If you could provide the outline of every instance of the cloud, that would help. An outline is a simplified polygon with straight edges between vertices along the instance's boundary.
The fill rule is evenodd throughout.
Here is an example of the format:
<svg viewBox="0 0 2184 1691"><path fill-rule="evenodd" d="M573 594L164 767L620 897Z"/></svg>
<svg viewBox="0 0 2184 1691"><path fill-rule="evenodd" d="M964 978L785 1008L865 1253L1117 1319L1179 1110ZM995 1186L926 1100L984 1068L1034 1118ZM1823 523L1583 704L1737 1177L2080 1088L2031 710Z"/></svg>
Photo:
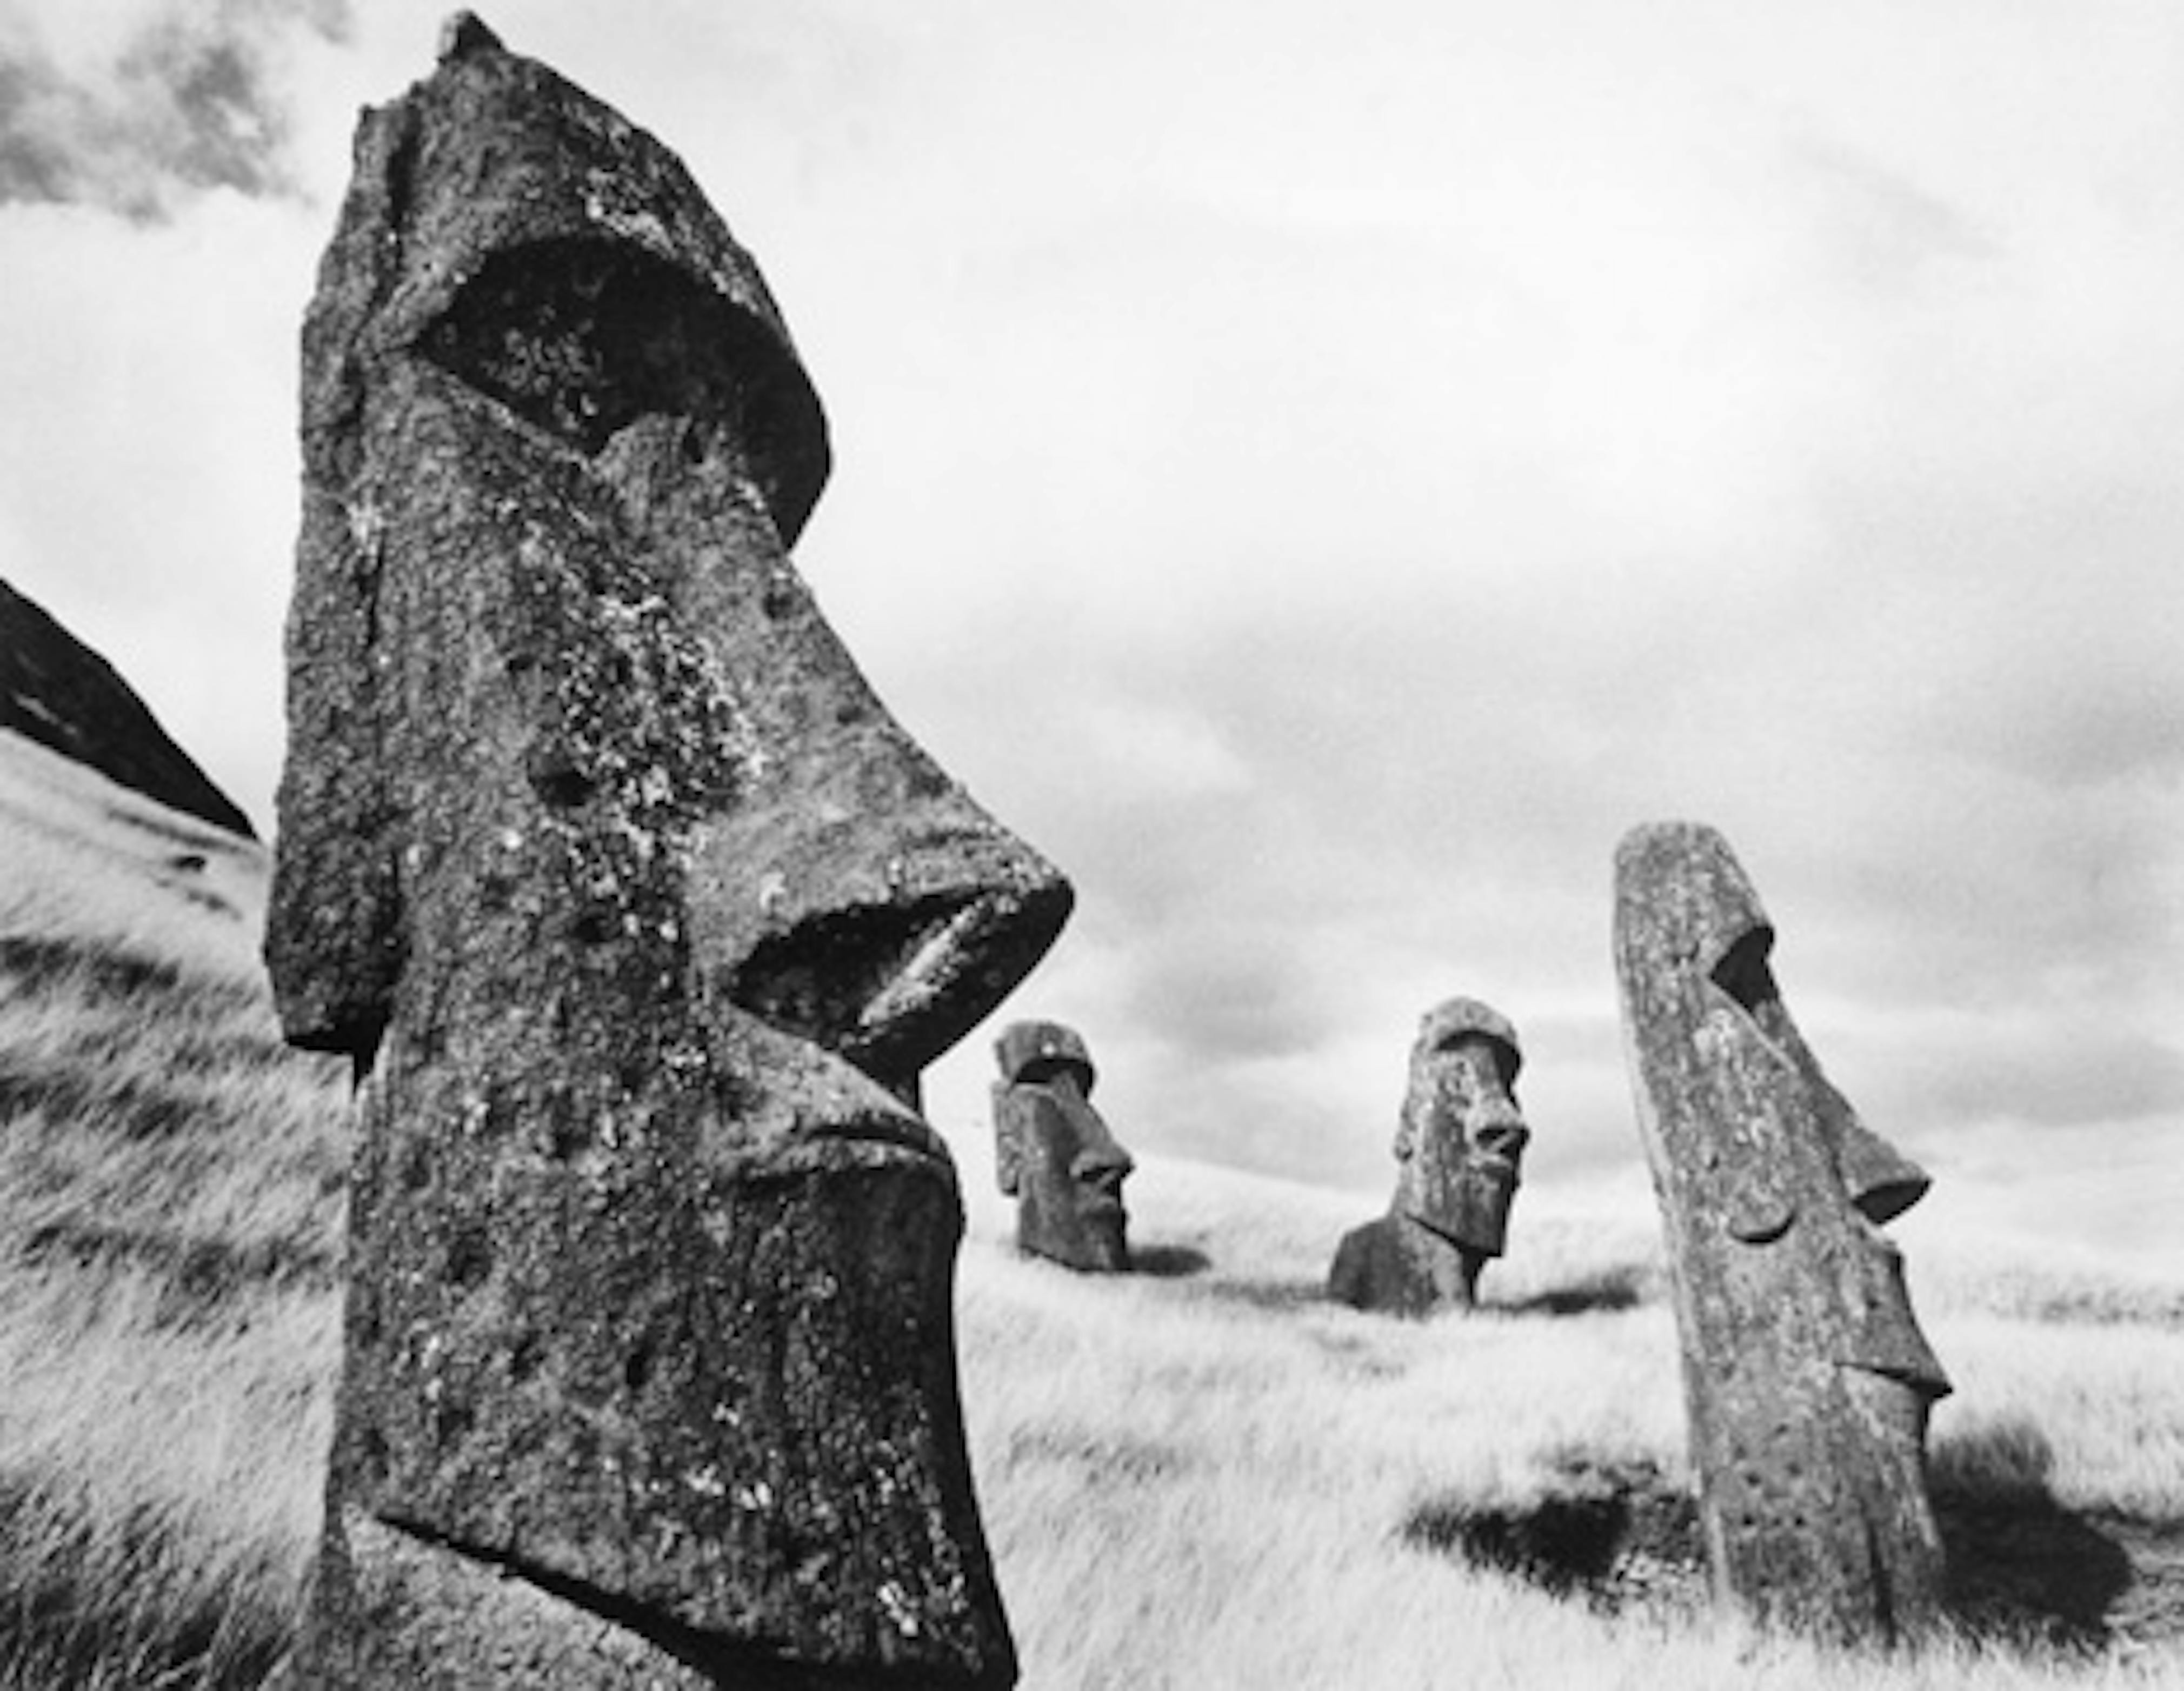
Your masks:
<svg viewBox="0 0 2184 1691"><path fill-rule="evenodd" d="M1784 150L1791 183L1802 186L1813 194L1814 235L1830 260L1826 273L1832 285L1898 299L1924 285L1947 286L1947 269L1953 265L1983 263L2003 257L2003 250L1966 210L1860 151L1822 135L1802 135L1789 140Z"/></svg>
<svg viewBox="0 0 2184 1691"><path fill-rule="evenodd" d="M15 12L0 14L0 203L86 205L142 222L163 219L191 193L221 187L254 196L292 192L294 181L283 148L292 125L281 90L281 60L290 37L300 32L337 42L348 27L348 0L220 0L210 5L165 0L165 3L85 8L89 15L46 14L50 30Z"/></svg>

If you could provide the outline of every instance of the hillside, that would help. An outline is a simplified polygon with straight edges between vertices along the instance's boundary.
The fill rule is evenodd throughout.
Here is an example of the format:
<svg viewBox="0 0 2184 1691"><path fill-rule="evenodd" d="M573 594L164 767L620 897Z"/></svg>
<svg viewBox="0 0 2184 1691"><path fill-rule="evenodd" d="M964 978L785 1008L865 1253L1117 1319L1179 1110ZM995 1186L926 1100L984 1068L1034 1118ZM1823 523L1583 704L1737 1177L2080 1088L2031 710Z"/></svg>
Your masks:
<svg viewBox="0 0 2184 1691"><path fill-rule="evenodd" d="M245 839L255 837L248 818L167 734L139 696L103 658L78 640L41 607L0 580L0 729L10 729L176 809Z"/></svg>
<svg viewBox="0 0 2184 1691"><path fill-rule="evenodd" d="M1362 1215L1357 1197L1144 1155L1129 1192L1143 1274L1091 1281L1014 1255L981 1123L943 1122L958 1149L972 1224L959 1274L964 1388L978 1482L1002 1584L1034 1691L1412 1687L2142 1688L2184 1683L2184 1286L2085 1259L2059 1266L2003 1242L1924 1233L1910 1266L1922 1318L1959 1387L1936 1421L1936 1481L1951 1549L1961 1638L1917 1658L1872 1663L1737 1637L1698 1613L1673 1336L1648 1214L1588 1213L1528 1191L1479 1318L1402 1325L1324 1305L1317 1291L1334 1240ZM266 853L3 730L0 734L0 1688L254 1686L281 1646L311 1549L335 1344L344 1077L279 1045L255 960Z"/></svg>

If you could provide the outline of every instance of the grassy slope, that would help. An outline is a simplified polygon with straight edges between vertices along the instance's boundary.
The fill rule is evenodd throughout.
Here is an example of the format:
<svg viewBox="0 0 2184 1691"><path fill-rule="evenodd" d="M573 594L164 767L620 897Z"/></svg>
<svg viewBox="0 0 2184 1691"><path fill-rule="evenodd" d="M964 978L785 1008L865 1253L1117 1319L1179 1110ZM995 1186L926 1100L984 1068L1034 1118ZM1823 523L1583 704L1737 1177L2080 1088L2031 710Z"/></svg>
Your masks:
<svg viewBox="0 0 2184 1691"><path fill-rule="evenodd" d="M326 1064L295 1058L278 1042L255 957L267 862L263 850L142 798L11 734L0 733L0 1685L75 1683L78 1665L96 1664L97 1683L148 1686L174 1659L209 1655L245 1677L284 1636L298 1555L314 1525L309 1471L324 1439L340 1208L339 1094Z"/></svg>
<svg viewBox="0 0 2184 1691"><path fill-rule="evenodd" d="M1489 1273L1490 1316L1410 1325L1321 1304L1318 1278L1357 1199L1147 1158L1131 1192L1145 1275L1090 1281L1013 1255L978 1124L956 1132L972 1219L959 1292L965 1396L994 1550L1033 1688L1418 1687L2147 1687L2184 1683L2175 1559L2184 1510L2184 1286L2092 1264L2030 1266L2022 1250L1960 1240L1921 1246L1911 1266L1924 1319L1960 1387L1936 1419L1936 1471L1954 1499L1956 1543L1985 1581L1962 1644L1884 1664L1828 1659L1791 1644L1750 1641L1695 1616L1690 1570L1670 1554L1616 1563L1617 1613L1468 1563L1449 1543L1481 1518L1523 1523L1549 1498L1671 1491L1683 1482L1674 1344L1647 1216L1557 1213L1553 1192L1526 1192L1509 1261ZM254 961L265 857L0 734L0 1687L253 1685L283 1637L309 1556L332 1367L343 1080L277 1047ZM2020 1649L1998 1630L2049 1621L2081 1641L2070 1650Z"/></svg>

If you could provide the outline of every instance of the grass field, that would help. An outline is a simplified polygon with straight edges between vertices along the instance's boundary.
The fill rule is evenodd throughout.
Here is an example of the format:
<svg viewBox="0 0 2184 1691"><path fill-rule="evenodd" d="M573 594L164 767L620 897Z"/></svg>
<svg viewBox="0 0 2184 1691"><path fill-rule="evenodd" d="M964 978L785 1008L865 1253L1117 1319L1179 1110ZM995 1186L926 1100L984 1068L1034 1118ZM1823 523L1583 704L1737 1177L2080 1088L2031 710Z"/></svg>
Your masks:
<svg viewBox="0 0 2184 1691"><path fill-rule="evenodd" d="M1673 1334L1650 1213L1582 1212L1528 1189L1480 1316L1404 1325L1325 1305L1317 1290L1334 1240L1373 1201L1145 1156L1129 1191L1142 1274L1089 1280L1013 1254L980 1123L943 1122L961 1158L972 1224L959 1276L964 1392L988 1528L1033 1690L1382 1688L2146 1688L2184 1685L2184 1285L2091 1259L2036 1260L2018 1242L1923 1233L1910 1266L1922 1320L1958 1385L1935 1420L1935 1487L1951 1549L1957 1631L1921 1653L1869 1660L1744 1636L1705 1615L1692 1543ZM310 1553L334 1370L344 1077L279 1046L255 962L265 857L0 733L0 1688L254 1686L284 1645Z"/></svg>

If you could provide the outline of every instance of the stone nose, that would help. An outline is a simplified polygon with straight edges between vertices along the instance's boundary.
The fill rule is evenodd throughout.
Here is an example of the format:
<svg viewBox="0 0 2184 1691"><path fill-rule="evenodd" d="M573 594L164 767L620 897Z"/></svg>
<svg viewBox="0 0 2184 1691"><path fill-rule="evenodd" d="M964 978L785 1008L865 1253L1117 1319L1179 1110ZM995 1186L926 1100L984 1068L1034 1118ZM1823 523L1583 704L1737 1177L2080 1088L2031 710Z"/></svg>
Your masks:
<svg viewBox="0 0 2184 1691"><path fill-rule="evenodd" d="M718 671L732 678L741 739L736 786L705 818L693 847L694 946L713 988L746 1012L838 1054L913 1103L917 1072L983 1019L1051 946L1073 901L1068 884L1043 857L986 813L888 712L821 611L759 501L716 459L712 438L664 427L632 428L623 453L646 470L641 522L690 621L706 628ZM694 440L699 448L695 467L679 454Z"/></svg>
<svg viewBox="0 0 2184 1691"><path fill-rule="evenodd" d="M1482 1152L1514 1162L1529 1141L1529 1130L1512 1107L1502 1112L1497 1112L1484 1123L1475 1127L1472 1136L1474 1145Z"/></svg>
<svg viewBox="0 0 2184 1691"><path fill-rule="evenodd" d="M1921 1198L1932 1183L1925 1170L1866 1126L1847 1102L1835 1095L1832 1099L1837 1136L1837 1167L1846 1191L1854 1206L1872 1223L1885 1223L1904 1212Z"/></svg>
<svg viewBox="0 0 2184 1691"><path fill-rule="evenodd" d="M732 1002L768 1023L835 1052L914 1104L918 1072L980 1021L1039 960L1058 934L1073 901L1069 884L1045 858L983 811L883 711L851 672L861 707L849 725L826 713L822 732L767 743L759 790L710 840L705 854L722 868L721 918L705 948Z"/></svg>
<svg viewBox="0 0 2184 1691"><path fill-rule="evenodd" d="M1460 1106L1459 1119L1463 1123L1467 1141L1479 1152L1505 1157L1513 1161L1529 1141L1529 1131L1520 1109L1499 1074L1476 1075L1471 1096Z"/></svg>
<svg viewBox="0 0 2184 1691"><path fill-rule="evenodd" d="M1083 1107L1077 1123L1081 1143L1069 1166L1072 1179L1081 1186L1118 1198L1124 1181L1134 1171L1135 1164L1089 1105Z"/></svg>
<svg viewBox="0 0 2184 1691"><path fill-rule="evenodd" d="M1126 1158L1117 1161L1094 1160L1080 1156L1072 1162L1071 1171L1072 1180L1080 1187L1105 1197L1121 1201L1124 1184L1134 1167Z"/></svg>

